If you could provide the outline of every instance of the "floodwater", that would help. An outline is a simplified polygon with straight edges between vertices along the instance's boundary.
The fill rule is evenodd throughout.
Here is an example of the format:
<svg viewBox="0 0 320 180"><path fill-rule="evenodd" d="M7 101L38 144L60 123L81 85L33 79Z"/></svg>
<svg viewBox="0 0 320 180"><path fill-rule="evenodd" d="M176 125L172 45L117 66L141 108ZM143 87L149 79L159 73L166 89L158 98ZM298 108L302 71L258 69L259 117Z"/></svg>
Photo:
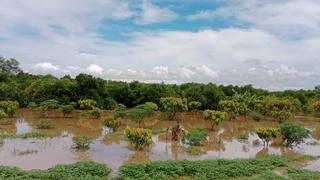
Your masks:
<svg viewBox="0 0 320 180"><path fill-rule="evenodd" d="M320 119L300 116L296 117L296 121L312 131L314 135L307 139L304 143L297 147L289 148L283 146L278 139L270 145L268 149L264 148L263 144L259 139L257 135L253 132L255 127L267 127L276 126L277 122L267 120L256 122L251 120L239 119L232 121L226 121L221 123L220 128L214 131L210 131L207 144L201 146L202 154L194 156L187 153L185 144L170 141L170 135L165 133L153 136L153 144L145 150L141 151L134 150L130 144L123 138L123 132L126 127L137 127L137 124L133 123L126 119L122 120L120 128L115 132L104 126L102 122L99 120L81 116L79 112L75 112L71 114L71 118L64 118L60 112L49 112L49 118L55 123L55 128L50 130L38 130L57 134L57 136L43 139L5 139L0 145L0 165L15 166L28 170L33 169L46 169L57 164L67 164L82 160L88 159L107 164L116 173L119 166L125 163L143 162L157 160L189 159L194 160L198 159L235 158L246 158L262 156L269 154L283 155L296 155L303 154L316 156L320 156ZM12 119L13 123L8 125L0 125L0 133L8 133L21 134L37 130L36 125L40 118L38 113L30 110L22 109L17 112L16 118ZM182 113L177 116L182 122L182 126L187 130L196 127L200 127L210 129L209 124L203 120L200 114L190 113ZM72 137L79 135L86 135L95 138L89 151L78 151L72 148L73 144ZM145 120L145 126L149 128L166 129L175 125L175 121L165 121L159 116ZM320 170L320 160L307 162L305 168L316 170ZM104 118L112 116L111 112L105 112ZM242 136L247 136L247 139L241 139Z"/></svg>

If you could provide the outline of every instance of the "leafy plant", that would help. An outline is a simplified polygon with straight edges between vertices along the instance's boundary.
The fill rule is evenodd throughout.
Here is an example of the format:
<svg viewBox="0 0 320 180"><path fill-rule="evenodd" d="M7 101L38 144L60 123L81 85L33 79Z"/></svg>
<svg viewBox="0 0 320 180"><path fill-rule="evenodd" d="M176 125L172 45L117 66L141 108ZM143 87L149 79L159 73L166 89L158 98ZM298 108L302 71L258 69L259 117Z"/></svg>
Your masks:
<svg viewBox="0 0 320 180"><path fill-rule="evenodd" d="M166 114L166 118L171 120L174 119L177 112L187 111L188 108L187 103L187 99L183 99L176 97L162 97L161 99L160 97L160 102L162 109Z"/></svg>
<svg viewBox="0 0 320 180"><path fill-rule="evenodd" d="M122 104L118 104L116 108L114 110L114 118L116 119L124 117L126 113L126 106Z"/></svg>
<svg viewBox="0 0 320 180"><path fill-rule="evenodd" d="M47 119L42 119L38 122L37 127L39 129L53 129L54 127L54 125L52 121Z"/></svg>
<svg viewBox="0 0 320 180"><path fill-rule="evenodd" d="M0 101L0 110L2 110L10 117L12 117L15 113L18 108L19 108L19 103L16 101Z"/></svg>
<svg viewBox="0 0 320 180"><path fill-rule="evenodd" d="M125 137L138 149L142 149L147 146L151 144L152 144L152 133L150 129L136 128L126 128L125 131Z"/></svg>
<svg viewBox="0 0 320 180"><path fill-rule="evenodd" d="M105 121L105 125L110 128L115 132L118 127L119 129L120 124L120 120L116 119L111 119L113 118L109 119L106 119Z"/></svg>
<svg viewBox="0 0 320 180"><path fill-rule="evenodd" d="M192 146L199 146L206 142L208 134L203 128L193 128L191 131L185 134L184 135L182 141L186 144L188 144Z"/></svg>
<svg viewBox="0 0 320 180"><path fill-rule="evenodd" d="M2 110L0 110L0 120L7 117L8 115Z"/></svg>
<svg viewBox="0 0 320 180"><path fill-rule="evenodd" d="M27 107L33 109L37 107L38 106L37 103L33 102L30 102Z"/></svg>
<svg viewBox="0 0 320 180"><path fill-rule="evenodd" d="M227 115L227 113L226 112L211 110L206 110L203 112L203 116L205 121L209 121L211 125L211 128L214 129L214 127L219 125L220 123L226 119Z"/></svg>
<svg viewBox="0 0 320 180"><path fill-rule="evenodd" d="M79 104L79 108L85 110L92 110L96 107L97 103L95 100L89 99L85 99L83 100L79 100L78 103Z"/></svg>
<svg viewBox="0 0 320 180"><path fill-rule="evenodd" d="M250 117L252 120L259 121L263 119L264 118L263 115L258 112L252 112L250 115Z"/></svg>
<svg viewBox="0 0 320 180"><path fill-rule="evenodd" d="M138 122L139 126L140 127L141 127L141 123L145 118L150 117L156 113L158 109L158 107L153 103L148 103L140 105L139 105L129 110L126 114L132 121Z"/></svg>
<svg viewBox="0 0 320 180"><path fill-rule="evenodd" d="M77 136L73 137L74 147L75 149L82 150L86 150L90 148L90 144L92 143L92 138L84 135L80 136Z"/></svg>
<svg viewBox="0 0 320 180"><path fill-rule="evenodd" d="M61 105L59 109L61 110L64 116L64 117L68 117L74 109L75 108L71 105Z"/></svg>
<svg viewBox="0 0 320 180"><path fill-rule="evenodd" d="M281 133L280 134L280 129L278 128L272 128L266 127L268 128L256 128L255 131L261 140L263 141L264 145L264 146L268 146L269 145L269 141L273 139L274 138L278 137Z"/></svg>
<svg viewBox="0 0 320 180"><path fill-rule="evenodd" d="M310 131L300 125L289 123L282 123L281 125L280 123L281 133L285 141L287 146L297 145L305 141L304 140L304 139L309 137L310 135Z"/></svg>
<svg viewBox="0 0 320 180"><path fill-rule="evenodd" d="M280 122L283 122L288 121L293 119L293 114L291 112L287 111L271 111L269 114Z"/></svg>
<svg viewBox="0 0 320 180"><path fill-rule="evenodd" d="M96 119L100 119L103 113L103 111L102 110L98 108L94 108L90 113L90 115L96 118Z"/></svg>
<svg viewBox="0 0 320 180"><path fill-rule="evenodd" d="M189 146L186 148L186 152L191 155L196 156L204 153L201 149L200 147L194 146Z"/></svg>
<svg viewBox="0 0 320 180"><path fill-rule="evenodd" d="M192 112L197 112L201 109L202 103L197 101L192 101L188 103L188 109Z"/></svg>

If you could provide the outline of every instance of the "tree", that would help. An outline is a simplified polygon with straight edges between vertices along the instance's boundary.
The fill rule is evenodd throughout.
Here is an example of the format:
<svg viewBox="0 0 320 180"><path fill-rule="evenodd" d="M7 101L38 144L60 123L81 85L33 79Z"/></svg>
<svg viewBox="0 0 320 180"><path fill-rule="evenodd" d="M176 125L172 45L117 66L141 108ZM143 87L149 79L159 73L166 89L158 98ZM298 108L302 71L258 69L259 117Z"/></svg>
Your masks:
<svg viewBox="0 0 320 180"><path fill-rule="evenodd" d="M198 112L200 109L202 105L202 103L197 101L192 101L188 103L188 109L192 112Z"/></svg>
<svg viewBox="0 0 320 180"><path fill-rule="evenodd" d="M22 72L22 71L19 66L19 62L15 59L11 58L10 59L6 59L2 57L0 57L0 72L9 73L17 73Z"/></svg>
<svg viewBox="0 0 320 180"><path fill-rule="evenodd" d="M132 120L139 123L139 127L141 127L141 123L145 118L150 117L156 113L158 109L158 106L156 104L149 102L146 103L141 105L139 105L131 109L126 113L128 117Z"/></svg>
<svg viewBox="0 0 320 180"><path fill-rule="evenodd" d="M187 101L186 99L182 99L177 97L163 97L160 99L160 103L163 111L166 112L166 117L171 120L175 118L176 113L179 112L186 111L188 107L187 106Z"/></svg>
<svg viewBox="0 0 320 180"><path fill-rule="evenodd" d="M150 129L136 128L126 128L125 131L125 137L138 149L142 149L147 146L151 144L152 144L152 134Z"/></svg>
<svg viewBox="0 0 320 180"><path fill-rule="evenodd" d="M300 125L289 123L283 123L281 124L280 125L281 133L287 146L297 145L305 141L304 140L304 139L310 136L310 131L302 126Z"/></svg>
<svg viewBox="0 0 320 180"><path fill-rule="evenodd" d="M238 109L239 105L237 105L237 103L232 100L221 100L220 102L219 100L219 105L221 109L227 112L228 112L228 116L230 120L233 119L235 119L238 114Z"/></svg>
<svg viewBox="0 0 320 180"><path fill-rule="evenodd" d="M64 117L68 117L74 109L75 108L71 105L61 105L59 108L62 112L64 116Z"/></svg>
<svg viewBox="0 0 320 180"><path fill-rule="evenodd" d="M211 129L213 130L215 126L218 126L221 122L225 120L227 116L227 113L226 112L211 110L206 110L203 112L203 116L205 121L209 121L211 125Z"/></svg>
<svg viewBox="0 0 320 180"><path fill-rule="evenodd" d="M15 113L19 107L19 103L16 101L0 101L0 110L2 110L10 117L12 117Z"/></svg>
<svg viewBox="0 0 320 180"><path fill-rule="evenodd" d="M273 139L274 138L278 137L280 134L280 128L272 128L266 127L268 128L256 128L255 131L261 140L263 141L264 145L268 147L269 145L269 141Z"/></svg>
<svg viewBox="0 0 320 180"><path fill-rule="evenodd" d="M7 115L4 111L0 109L0 120L7 117Z"/></svg>

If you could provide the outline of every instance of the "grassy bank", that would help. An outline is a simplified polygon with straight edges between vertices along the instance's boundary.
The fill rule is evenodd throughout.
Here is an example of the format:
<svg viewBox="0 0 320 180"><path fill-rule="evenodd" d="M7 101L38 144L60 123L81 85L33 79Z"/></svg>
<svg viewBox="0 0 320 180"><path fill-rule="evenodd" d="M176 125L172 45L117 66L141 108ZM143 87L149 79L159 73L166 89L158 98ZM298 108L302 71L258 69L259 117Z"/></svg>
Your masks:
<svg viewBox="0 0 320 180"><path fill-rule="evenodd" d="M320 172L313 172L311 171L294 169L289 167L289 163L295 161L300 161L314 159L311 157L305 156L292 158L281 156L266 156L266 157L247 159L226 160L222 159L216 160L190 161L185 160L179 161L162 161L139 164L133 164L125 165L120 168L120 175L122 179L198 179L213 179L211 180L220 179L282 179L284 178L272 172L273 169L281 167L286 167L288 170L286 175L291 179L320 179Z"/></svg>
<svg viewBox="0 0 320 180"><path fill-rule="evenodd" d="M71 179L81 179L100 180L106 179L106 177L110 172L111 170L103 164L98 163L90 161L81 161L74 164L68 165L58 165L54 167L47 170L37 170L25 171L15 167L0 166L0 179L11 179L18 180L22 179L27 180L31 179L44 180L51 180L66 179L64 180Z"/></svg>

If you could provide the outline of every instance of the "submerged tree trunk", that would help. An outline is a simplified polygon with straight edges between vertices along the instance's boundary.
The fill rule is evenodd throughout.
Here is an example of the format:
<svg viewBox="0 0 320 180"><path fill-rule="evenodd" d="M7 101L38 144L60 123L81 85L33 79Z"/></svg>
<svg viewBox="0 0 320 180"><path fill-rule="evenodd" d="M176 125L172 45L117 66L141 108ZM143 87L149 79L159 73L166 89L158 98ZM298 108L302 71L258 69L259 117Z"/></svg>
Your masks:
<svg viewBox="0 0 320 180"><path fill-rule="evenodd" d="M174 141L178 141L180 138L182 130L180 123L181 122L177 122L177 123L172 129L172 140Z"/></svg>

